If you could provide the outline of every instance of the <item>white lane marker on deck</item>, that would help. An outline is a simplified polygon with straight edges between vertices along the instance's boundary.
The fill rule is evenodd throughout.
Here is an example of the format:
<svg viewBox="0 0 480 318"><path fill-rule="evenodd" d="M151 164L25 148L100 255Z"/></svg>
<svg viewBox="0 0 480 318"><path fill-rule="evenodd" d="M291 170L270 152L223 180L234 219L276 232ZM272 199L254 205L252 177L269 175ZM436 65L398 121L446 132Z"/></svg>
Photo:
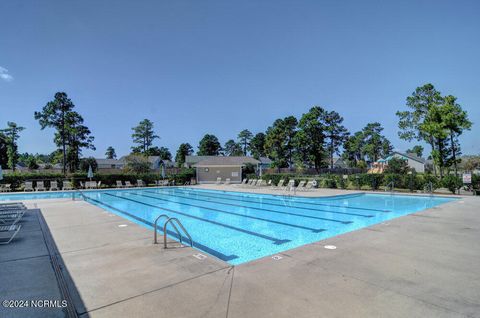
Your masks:
<svg viewBox="0 0 480 318"><path fill-rule="evenodd" d="M276 260L281 260L283 257L279 255L276 255L272 256L272 259L278 261Z"/></svg>
<svg viewBox="0 0 480 318"><path fill-rule="evenodd" d="M193 254L194 257L200 260L206 259L207 257L206 255L199 253L195 254Z"/></svg>
<svg viewBox="0 0 480 318"><path fill-rule="evenodd" d="M325 245L324 248L327 249L331 250L335 250L337 247L333 245Z"/></svg>
<svg viewBox="0 0 480 318"><path fill-rule="evenodd" d="M129 225L125 224L122 224L118 225L118 227L126 227Z"/></svg>

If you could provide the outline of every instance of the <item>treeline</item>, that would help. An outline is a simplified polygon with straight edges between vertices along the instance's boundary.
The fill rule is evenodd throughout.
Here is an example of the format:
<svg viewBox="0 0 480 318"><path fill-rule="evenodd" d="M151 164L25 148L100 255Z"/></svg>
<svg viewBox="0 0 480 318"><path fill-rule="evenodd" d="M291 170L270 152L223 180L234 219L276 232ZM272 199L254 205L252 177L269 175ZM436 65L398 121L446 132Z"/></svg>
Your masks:
<svg viewBox="0 0 480 318"><path fill-rule="evenodd" d="M334 165L334 156L340 155L350 167L366 168L368 164L388 155L394 150L392 144L383 133L383 126L377 122L368 123L361 131L351 132L343 123L344 119L340 113L319 106L315 106L298 118L289 116L275 120L265 131L254 134L247 129L242 130L234 139L227 140L223 146L215 135L207 134L199 141L197 155L218 155L231 156L250 155L256 158L267 157L271 159L274 167L283 168L291 167L319 169ZM442 96L431 83L417 88L406 100L406 110L396 112L399 119L399 137L403 140L425 142L432 148L429 157L433 159L435 175L442 177L453 167L456 173L461 153L459 136L472 126L467 114L452 95ZM19 159L32 168L38 167L38 161L62 164L63 170L73 172L97 163L92 159L81 159L83 149L95 149L93 136L79 113L75 111L75 106L65 93L60 92L39 111L34 114L42 129L49 127L55 128L54 142L58 149L49 155L18 154L17 143L20 133L25 129L10 121L7 128L0 130L0 165L14 169ZM154 124L150 119L145 119L132 129L132 144L131 151L136 163L147 169L148 162L139 162L138 157L157 156L164 160L173 160L169 148L153 145L159 137L154 130ZM174 160L180 167L185 161L185 157L194 153L193 147L188 143L182 143L178 148ZM106 149L105 157L111 159L117 158L114 147L110 146ZM416 144L410 151L421 157L424 150L422 146Z"/></svg>

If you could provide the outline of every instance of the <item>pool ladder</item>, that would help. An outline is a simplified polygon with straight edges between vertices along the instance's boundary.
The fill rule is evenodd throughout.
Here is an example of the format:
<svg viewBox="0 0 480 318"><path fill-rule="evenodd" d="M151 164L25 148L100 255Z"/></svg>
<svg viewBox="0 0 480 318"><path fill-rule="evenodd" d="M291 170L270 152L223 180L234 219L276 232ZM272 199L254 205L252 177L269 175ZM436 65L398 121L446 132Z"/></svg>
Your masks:
<svg viewBox="0 0 480 318"><path fill-rule="evenodd" d="M390 189L390 193L393 194L394 190L394 181L391 182L385 186L385 192L387 192L387 189Z"/></svg>
<svg viewBox="0 0 480 318"><path fill-rule="evenodd" d="M166 250L167 246L167 230L168 224L171 224L178 236L181 244L183 244L182 237L178 228L179 227L184 233L188 238L190 242L190 246L193 247L193 241L189 233L178 219L174 217L170 217L166 214L161 214L155 219L154 226L154 244L158 244L157 236L158 222L161 218L166 218L166 220L163 226L164 243L164 247Z"/></svg>

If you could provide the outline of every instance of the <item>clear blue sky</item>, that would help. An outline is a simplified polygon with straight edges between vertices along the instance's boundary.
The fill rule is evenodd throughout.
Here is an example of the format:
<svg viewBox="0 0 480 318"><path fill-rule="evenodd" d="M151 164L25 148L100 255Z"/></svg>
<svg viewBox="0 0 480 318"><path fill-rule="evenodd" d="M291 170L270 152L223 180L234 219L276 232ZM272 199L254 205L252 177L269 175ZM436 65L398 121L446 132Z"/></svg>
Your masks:
<svg viewBox="0 0 480 318"><path fill-rule="evenodd" d="M0 4L2 27L0 35L0 126L5 126L7 121L14 121L26 127L19 143L20 151L47 153L54 150L52 130L41 131L33 116L58 91L67 91L95 136L96 152L86 151L85 155L103 156L107 146L113 145L119 155L127 153L131 145L131 128L143 118L152 119L161 138L156 145L167 146L174 155L179 143L190 142L195 148L205 132L217 135L222 143L246 127L255 133L264 130L277 118L289 115L299 116L315 104L342 114L350 131L360 130L367 122L380 121L396 149L403 150L414 145L398 140L396 110L405 108L405 99L418 86L431 81L442 93L456 95L476 125L461 138L464 153L480 154L480 34L480 1L251 1L134 1L130 0L92 1L28 1L2 0Z"/></svg>

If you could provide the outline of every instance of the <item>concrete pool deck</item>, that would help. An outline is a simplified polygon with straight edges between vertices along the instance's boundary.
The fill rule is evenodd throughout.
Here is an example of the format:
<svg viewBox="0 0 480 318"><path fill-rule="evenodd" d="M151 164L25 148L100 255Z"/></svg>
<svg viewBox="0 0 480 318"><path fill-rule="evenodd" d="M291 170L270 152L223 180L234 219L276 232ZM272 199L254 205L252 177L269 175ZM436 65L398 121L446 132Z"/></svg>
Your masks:
<svg viewBox="0 0 480 318"><path fill-rule="evenodd" d="M374 317L480 317L480 199L476 197L465 197L460 200L277 254L278 260L268 257L234 267L211 256L201 259L194 257L200 252L189 247L168 249L152 244L152 231L83 201L56 199L24 201L30 209L17 240L6 246L0 246L0 293L3 299L62 299L62 276L70 298L70 305L80 317ZM0 316L15 317L66 316L65 309L13 309L0 307ZM62 274L60 278L55 275L51 252L58 257ZM53 253L47 248L49 235L56 246ZM336 250L325 249L324 245L336 245ZM40 226L43 218L46 226Z"/></svg>

